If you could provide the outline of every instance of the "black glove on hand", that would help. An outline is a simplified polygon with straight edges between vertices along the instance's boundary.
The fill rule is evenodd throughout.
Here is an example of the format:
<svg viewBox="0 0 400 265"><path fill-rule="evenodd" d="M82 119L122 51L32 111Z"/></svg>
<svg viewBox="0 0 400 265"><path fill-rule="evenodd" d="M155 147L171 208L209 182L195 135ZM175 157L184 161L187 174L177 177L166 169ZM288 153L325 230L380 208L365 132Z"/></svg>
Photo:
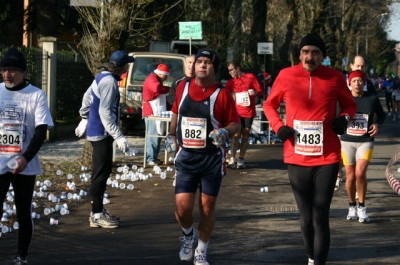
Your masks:
<svg viewBox="0 0 400 265"><path fill-rule="evenodd" d="M281 126L278 130L277 134L279 139L283 141L283 142L287 140L290 136L294 134L295 130L292 128L288 126Z"/></svg>
<svg viewBox="0 0 400 265"><path fill-rule="evenodd" d="M340 135L344 134L347 128L347 126L348 122L345 116L340 116L336 118L332 121L332 129L336 134Z"/></svg>

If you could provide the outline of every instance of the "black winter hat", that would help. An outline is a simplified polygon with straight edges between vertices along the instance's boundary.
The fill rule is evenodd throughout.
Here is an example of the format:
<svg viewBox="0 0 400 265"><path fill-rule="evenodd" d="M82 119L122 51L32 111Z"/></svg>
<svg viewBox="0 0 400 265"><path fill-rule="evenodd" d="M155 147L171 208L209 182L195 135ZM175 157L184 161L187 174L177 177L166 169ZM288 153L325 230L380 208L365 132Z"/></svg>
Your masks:
<svg viewBox="0 0 400 265"><path fill-rule="evenodd" d="M318 47L322 53L324 58L325 56L326 58L326 48L325 44L323 40L317 33L313 32L311 33L310 33L301 39L299 46L299 51L301 51L302 47L309 45Z"/></svg>
<svg viewBox="0 0 400 265"><path fill-rule="evenodd" d="M19 51L15 48L11 48L5 52L2 57L0 61L0 68L12 67L15 68L21 69L23 72L27 70L27 62L25 56Z"/></svg>
<svg viewBox="0 0 400 265"><path fill-rule="evenodd" d="M199 57L206 57L210 59L213 64L215 74L217 73L220 63L220 61L217 53L213 50L208 48L204 48L204 49L199 50L195 57L194 63L195 65L195 63ZM194 67L193 68L194 70Z"/></svg>

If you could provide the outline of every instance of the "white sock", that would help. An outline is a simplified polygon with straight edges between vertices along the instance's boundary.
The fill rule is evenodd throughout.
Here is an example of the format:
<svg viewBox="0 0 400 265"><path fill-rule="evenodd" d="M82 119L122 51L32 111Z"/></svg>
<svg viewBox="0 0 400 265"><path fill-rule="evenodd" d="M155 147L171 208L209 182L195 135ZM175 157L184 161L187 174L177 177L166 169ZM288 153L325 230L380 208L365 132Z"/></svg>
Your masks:
<svg viewBox="0 0 400 265"><path fill-rule="evenodd" d="M182 230L185 235L190 235L193 231L193 226L189 227L191 228L187 228L187 229L182 227Z"/></svg>
<svg viewBox="0 0 400 265"><path fill-rule="evenodd" d="M99 219L103 213L102 212L100 213L95 213L93 214L94 218L95 219Z"/></svg>
<svg viewBox="0 0 400 265"><path fill-rule="evenodd" d="M198 243L197 250L201 251L205 254L207 253L208 243L210 242L204 242L199 239L198 238Z"/></svg>

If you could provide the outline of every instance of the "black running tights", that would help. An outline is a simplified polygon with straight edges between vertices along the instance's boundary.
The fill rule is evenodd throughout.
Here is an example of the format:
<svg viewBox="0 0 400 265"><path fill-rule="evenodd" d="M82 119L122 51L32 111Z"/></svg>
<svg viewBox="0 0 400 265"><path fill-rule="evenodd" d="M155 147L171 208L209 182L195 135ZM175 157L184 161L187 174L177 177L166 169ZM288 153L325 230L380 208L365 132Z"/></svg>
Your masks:
<svg viewBox="0 0 400 265"><path fill-rule="evenodd" d="M92 158L92 173L90 189L90 195L92 206L92 213L101 213L103 210L103 196L106 189L107 181L112 171L113 142L113 137L109 136L99 141L90 141L93 147Z"/></svg>
<svg viewBox="0 0 400 265"><path fill-rule="evenodd" d="M3 207L3 202L9 189L10 183L12 184L14 192L14 199L17 212L17 217L19 225L18 236L18 245L17 254L21 257L27 257L29 248L31 241L33 233L33 223L31 213L32 198L36 179L36 175L24 175L18 174L14 175L9 172L4 174L0 175L0 193L1 207Z"/></svg>
<svg viewBox="0 0 400 265"><path fill-rule="evenodd" d="M293 165L288 165L288 170L289 178L293 193L300 213L301 225L301 230L306 250L309 258L314 259L314 265L321 265L326 263L330 245L330 236L329 217L330 205L332 200L337 173L339 169L339 163L329 165L309 167Z"/></svg>

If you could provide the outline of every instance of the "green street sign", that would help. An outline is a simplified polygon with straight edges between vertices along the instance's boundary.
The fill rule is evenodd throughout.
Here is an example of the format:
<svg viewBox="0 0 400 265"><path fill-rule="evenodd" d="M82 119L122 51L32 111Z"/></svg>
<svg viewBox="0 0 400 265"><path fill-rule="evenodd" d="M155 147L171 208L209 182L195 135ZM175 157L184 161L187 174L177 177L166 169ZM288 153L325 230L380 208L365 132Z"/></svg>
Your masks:
<svg viewBox="0 0 400 265"><path fill-rule="evenodd" d="M179 39L183 40L186 39L202 39L202 25L201 21L195 21L191 22L179 22Z"/></svg>

